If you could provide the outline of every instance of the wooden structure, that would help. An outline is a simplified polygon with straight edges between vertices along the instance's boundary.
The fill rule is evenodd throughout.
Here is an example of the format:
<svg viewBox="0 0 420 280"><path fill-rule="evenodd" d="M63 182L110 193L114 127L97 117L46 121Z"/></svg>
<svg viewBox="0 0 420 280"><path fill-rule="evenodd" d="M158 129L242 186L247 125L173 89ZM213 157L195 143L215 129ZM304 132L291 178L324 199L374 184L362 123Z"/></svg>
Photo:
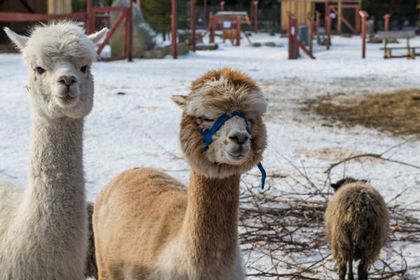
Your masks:
<svg viewBox="0 0 420 280"><path fill-rule="evenodd" d="M384 31L389 31L389 25L391 14L388 13L383 16L384 20Z"/></svg>
<svg viewBox="0 0 420 280"><path fill-rule="evenodd" d="M60 14L71 13L72 11L72 1L70 0L49 0L48 3L48 14Z"/></svg>
<svg viewBox="0 0 420 280"><path fill-rule="evenodd" d="M325 27L326 33L326 39L325 43L327 50L329 50L331 46L332 42L331 41L331 33L332 21L331 16L327 15L326 18L326 29Z"/></svg>
<svg viewBox="0 0 420 280"><path fill-rule="evenodd" d="M173 58L176 59L177 59L178 54L177 37L177 2L176 0L172 0L171 3L171 36L172 50ZM196 42L192 43L195 44L195 43Z"/></svg>
<svg viewBox="0 0 420 280"><path fill-rule="evenodd" d="M316 59L313 55L311 50L306 47L298 38L297 22L297 18L291 13L288 13L289 22L288 31L288 58L291 59L297 59L299 56L299 49L300 49L308 55L311 59Z"/></svg>
<svg viewBox="0 0 420 280"><path fill-rule="evenodd" d="M361 19L361 30L362 48L362 58L365 59L366 57L366 41L367 25L367 21L366 23L368 16L369 16L367 12L362 10L358 12Z"/></svg>
<svg viewBox="0 0 420 280"><path fill-rule="evenodd" d="M384 41L384 47L380 49L384 51L384 59L395 58L402 58L415 59L420 53L416 53L416 50L420 50L420 47L416 47L410 46L410 39L415 38L415 31L386 31L382 32L378 32L377 36ZM406 39L406 47L388 47L388 40L395 40L398 39ZM391 52L394 50L406 50L406 54L395 55Z"/></svg>
<svg viewBox="0 0 420 280"><path fill-rule="evenodd" d="M112 58L112 60L125 58L131 61L132 59L132 37L133 33L132 20L132 0L129 0L129 4L128 7L95 7L92 0L87 0L87 4L86 11L82 12L74 13L49 14L43 13L4 12L0 12L0 22L36 22L43 21L45 22L53 20L69 20L82 21L86 23L86 32L89 34L94 33L96 28L96 22L98 18L109 17L109 12L119 12L120 14L113 26L110 26L110 29L106 37L102 43L98 48L97 52L100 54L106 45L107 45L117 29L123 22L125 22L123 46L121 56Z"/></svg>
<svg viewBox="0 0 420 280"><path fill-rule="evenodd" d="M5 12L10 12L15 11L13 12L32 13L47 13L47 5L45 1L46 0L0 0L0 11Z"/></svg>
<svg viewBox="0 0 420 280"><path fill-rule="evenodd" d="M251 17L252 23L254 30L254 32L257 32L258 30L258 7L259 3L258 0L254 0L252 1L251 2Z"/></svg>
<svg viewBox="0 0 420 280"><path fill-rule="evenodd" d="M361 10L362 0L281 0L281 27L284 31L288 25L288 12L293 13L296 17L298 26L306 23L308 14L312 17L316 18L316 11L315 6L318 4L324 4L325 8L322 15L323 19L333 11L337 17L337 32L340 33L343 31L343 24L349 28L353 33L358 33L360 28L359 21L358 11ZM349 9L353 11L352 12L355 21L352 25L350 21L344 15L344 11Z"/></svg>
<svg viewBox="0 0 420 280"><path fill-rule="evenodd" d="M218 12L214 15L210 12L209 23L209 33L210 43L215 43L215 30L225 30L224 25L229 22L231 26L234 26L234 28L228 28L232 30L224 33L224 40L228 39L231 40L235 37L237 47L240 46L241 30L241 26L245 24L246 25L251 25L251 22L246 12L228 12L222 11ZM244 33L246 38L248 36Z"/></svg>

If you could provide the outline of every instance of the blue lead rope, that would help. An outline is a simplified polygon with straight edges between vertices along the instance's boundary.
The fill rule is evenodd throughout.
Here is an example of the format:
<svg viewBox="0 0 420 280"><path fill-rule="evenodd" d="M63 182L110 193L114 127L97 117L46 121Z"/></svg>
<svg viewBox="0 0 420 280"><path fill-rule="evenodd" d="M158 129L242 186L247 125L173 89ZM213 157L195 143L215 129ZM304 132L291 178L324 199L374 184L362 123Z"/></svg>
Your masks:
<svg viewBox="0 0 420 280"><path fill-rule="evenodd" d="M206 146L209 146L212 142L213 139L212 138L215 133L222 127L225 122L234 116L233 113L231 116L227 114L223 114L217 119L213 125L209 130L205 129L202 130L202 134L204 137Z"/></svg>
<svg viewBox="0 0 420 280"><path fill-rule="evenodd" d="M218 118L210 129L203 129L201 132L204 138L205 143L207 148L210 144L211 144L213 140L212 138L215 133L222 127L225 122L235 116L238 116L244 119L246 123L247 127L247 129L249 128L248 123L248 121L244 115L240 112L234 112L230 114L225 113L223 114ZM266 172L261 162L259 162L257 166L261 173L261 191L264 192L265 188Z"/></svg>
<svg viewBox="0 0 420 280"><path fill-rule="evenodd" d="M266 176L266 172L261 162L259 162L257 166L261 173L261 192L264 192L265 190L265 184Z"/></svg>

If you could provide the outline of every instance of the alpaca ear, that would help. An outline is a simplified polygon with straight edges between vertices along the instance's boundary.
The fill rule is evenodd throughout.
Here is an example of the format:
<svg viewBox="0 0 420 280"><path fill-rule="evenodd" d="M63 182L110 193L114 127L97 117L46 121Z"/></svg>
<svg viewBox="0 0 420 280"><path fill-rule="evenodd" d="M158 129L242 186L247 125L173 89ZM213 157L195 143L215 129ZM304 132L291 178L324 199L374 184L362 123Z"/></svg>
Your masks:
<svg viewBox="0 0 420 280"><path fill-rule="evenodd" d="M29 37L17 34L7 27L5 27L4 30L7 35L12 42L21 50L25 47L29 38Z"/></svg>
<svg viewBox="0 0 420 280"><path fill-rule="evenodd" d="M95 33L88 35L89 39L91 39L96 46L100 45L105 38L109 30L109 29L105 27L101 30Z"/></svg>
<svg viewBox="0 0 420 280"><path fill-rule="evenodd" d="M171 98L181 109L185 111L185 110L187 106L187 96L181 95L172 95Z"/></svg>

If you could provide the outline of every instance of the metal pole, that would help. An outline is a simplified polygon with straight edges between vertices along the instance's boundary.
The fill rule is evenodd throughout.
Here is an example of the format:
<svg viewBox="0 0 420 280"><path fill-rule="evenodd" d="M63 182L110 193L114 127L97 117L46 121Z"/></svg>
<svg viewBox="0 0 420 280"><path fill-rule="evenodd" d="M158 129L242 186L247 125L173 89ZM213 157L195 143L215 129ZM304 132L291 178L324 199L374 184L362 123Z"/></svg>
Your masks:
<svg viewBox="0 0 420 280"><path fill-rule="evenodd" d="M190 2L191 14L191 28L192 50L194 53L196 50L196 15L195 4L196 6L195 0L191 0Z"/></svg>
<svg viewBox="0 0 420 280"><path fill-rule="evenodd" d="M173 58L176 59L177 59L178 52L177 45L177 4L176 0L171 0L171 11L172 9L171 18L171 32L172 46Z"/></svg>

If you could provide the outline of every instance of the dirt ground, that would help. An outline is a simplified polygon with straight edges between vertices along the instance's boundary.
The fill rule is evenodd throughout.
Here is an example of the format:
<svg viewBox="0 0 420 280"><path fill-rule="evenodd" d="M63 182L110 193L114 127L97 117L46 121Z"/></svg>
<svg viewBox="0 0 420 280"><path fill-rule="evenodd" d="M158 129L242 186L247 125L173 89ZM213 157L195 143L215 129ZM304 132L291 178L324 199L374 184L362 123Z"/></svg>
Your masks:
<svg viewBox="0 0 420 280"><path fill-rule="evenodd" d="M362 98L351 98L338 95L324 96L309 100L305 104L303 110L309 112L315 112L334 124L349 126L361 125L369 128L373 128L385 132L389 132L394 135L401 135L405 136L410 135L415 135L420 137L420 90L408 90L406 91L399 91L386 94L367 95Z"/></svg>

